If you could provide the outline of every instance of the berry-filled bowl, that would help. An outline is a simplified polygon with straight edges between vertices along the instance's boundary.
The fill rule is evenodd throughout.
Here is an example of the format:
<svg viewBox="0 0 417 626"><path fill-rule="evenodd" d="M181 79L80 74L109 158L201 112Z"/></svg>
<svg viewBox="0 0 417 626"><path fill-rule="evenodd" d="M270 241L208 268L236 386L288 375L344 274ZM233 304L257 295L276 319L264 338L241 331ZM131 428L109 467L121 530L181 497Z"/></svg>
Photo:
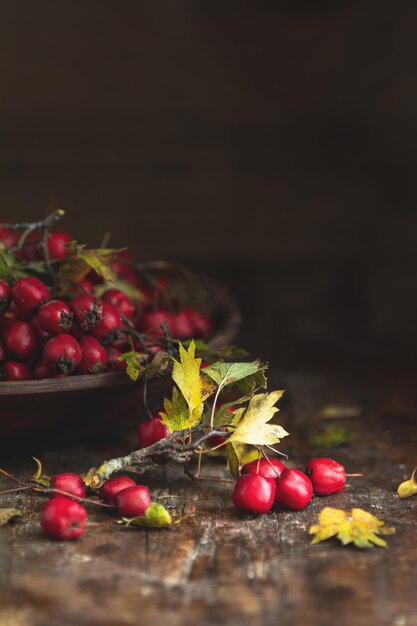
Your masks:
<svg viewBox="0 0 417 626"><path fill-rule="evenodd" d="M95 437L103 438L120 424L135 423L146 418L145 399L151 409L161 403L170 377L163 374L178 347L178 341L199 340L201 349L212 353L232 343L239 329L241 317L235 300L227 288L182 266L165 262L137 263L126 251L103 249L89 250L75 243L69 232L52 230L56 214L39 222L0 226L0 451L33 450L40 444L49 447L61 446ZM132 370L139 375L132 381Z"/></svg>

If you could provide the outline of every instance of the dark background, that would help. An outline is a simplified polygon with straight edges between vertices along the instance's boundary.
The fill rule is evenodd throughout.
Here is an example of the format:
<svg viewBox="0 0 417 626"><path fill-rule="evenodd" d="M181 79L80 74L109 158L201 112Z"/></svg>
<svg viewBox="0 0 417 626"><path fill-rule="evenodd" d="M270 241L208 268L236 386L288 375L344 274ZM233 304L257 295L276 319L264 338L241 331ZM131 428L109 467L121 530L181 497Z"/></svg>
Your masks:
<svg viewBox="0 0 417 626"><path fill-rule="evenodd" d="M66 225L77 239L98 245L104 232L111 231L114 246L127 244L142 258L165 258L185 261L230 285L242 307L245 322L240 342L282 367L385 364L389 367L414 361L417 342L416 252L417 200L417 7L414 2L379 3L371 10L349 2L250 3L65 1L16 0L2 5L0 23L0 215L9 222L45 215L48 206L61 206L67 210Z"/></svg>

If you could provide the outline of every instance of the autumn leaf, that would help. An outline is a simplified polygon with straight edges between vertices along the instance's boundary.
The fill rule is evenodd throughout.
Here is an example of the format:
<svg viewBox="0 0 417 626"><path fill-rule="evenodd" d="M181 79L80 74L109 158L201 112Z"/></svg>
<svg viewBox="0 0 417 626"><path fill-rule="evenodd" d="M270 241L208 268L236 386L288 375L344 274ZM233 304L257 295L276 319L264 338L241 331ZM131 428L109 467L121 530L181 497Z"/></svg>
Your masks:
<svg viewBox="0 0 417 626"><path fill-rule="evenodd" d="M119 356L117 360L125 362L127 366L126 371L127 375L135 382L139 377L146 369L142 362L146 355L142 353L137 352L133 350L125 353Z"/></svg>
<svg viewBox="0 0 417 626"><path fill-rule="evenodd" d="M237 425L235 430L229 437L229 442L236 441L243 443L254 445L273 445L289 434L281 426L268 423L279 409L275 405L284 393L283 389L269 393L259 394L252 397L249 403L249 406Z"/></svg>
<svg viewBox="0 0 417 626"><path fill-rule="evenodd" d="M187 429L199 423L199 417L196 422L190 422L190 416L188 407L184 397L179 391L177 387L174 387L172 393L172 400L165 398L164 401L164 412L160 412L160 414L162 421L168 428L170 433Z"/></svg>
<svg viewBox="0 0 417 626"><path fill-rule="evenodd" d="M344 427L339 425L333 424L328 426L318 433L311 437L310 442L313 446L321 447L326 448L331 448L339 446L349 441L349 431Z"/></svg>
<svg viewBox="0 0 417 626"><path fill-rule="evenodd" d="M122 518L121 523L125 523L126 526L137 526L153 528L162 528L171 525L172 521L171 515L163 505L156 503L151 503L145 512L145 515L132 518Z"/></svg>
<svg viewBox="0 0 417 626"><path fill-rule="evenodd" d="M227 444L228 464L229 469L234 479L238 481L239 475L240 463L238 453L236 449L236 444L232 442Z"/></svg>
<svg viewBox="0 0 417 626"><path fill-rule="evenodd" d="M43 476L43 469L41 461L35 457L32 456L32 458L35 462L37 468L31 480L35 482L39 485L46 487L50 487L50 480L47 478Z"/></svg>
<svg viewBox="0 0 417 626"><path fill-rule="evenodd" d="M182 345L180 341L179 348L180 362L174 359L174 363L172 377L180 390L188 406L189 412L189 422L186 428L198 424L202 416L206 394L202 383L202 379L200 375L201 359L195 357L195 345L192 341L187 351Z"/></svg>
<svg viewBox="0 0 417 626"><path fill-rule="evenodd" d="M258 360L253 362L238 362L232 363L218 362L211 365L204 369L204 373L214 380L220 388L234 383L264 370L268 366Z"/></svg>
<svg viewBox="0 0 417 626"><path fill-rule="evenodd" d="M413 472L410 478L399 485L397 492L400 498L404 499L412 496L417 494L417 483L416 479L417 467L416 467Z"/></svg>
<svg viewBox="0 0 417 626"><path fill-rule="evenodd" d="M8 523L17 517L22 517L22 513L20 510L13 508L7 508L3 509L0 509L0 526L6 525Z"/></svg>
<svg viewBox="0 0 417 626"><path fill-rule="evenodd" d="M310 534L315 535L311 542L315 544L335 536L344 545L351 543L360 548L371 548L375 545L381 547L387 547L386 541L376 535L392 535L396 529L385 526L385 522L381 521L375 516L361 509L353 509L349 512L325 506L319 514L318 524L312 526L309 531Z"/></svg>
<svg viewBox="0 0 417 626"><path fill-rule="evenodd" d="M116 280L116 275L112 267L114 261L118 254L125 249L108 249L104 248L92 249L87 249L84 244L79 244L76 242L72 242L66 246L70 254L74 254L98 274L103 277L106 281L113 282Z"/></svg>

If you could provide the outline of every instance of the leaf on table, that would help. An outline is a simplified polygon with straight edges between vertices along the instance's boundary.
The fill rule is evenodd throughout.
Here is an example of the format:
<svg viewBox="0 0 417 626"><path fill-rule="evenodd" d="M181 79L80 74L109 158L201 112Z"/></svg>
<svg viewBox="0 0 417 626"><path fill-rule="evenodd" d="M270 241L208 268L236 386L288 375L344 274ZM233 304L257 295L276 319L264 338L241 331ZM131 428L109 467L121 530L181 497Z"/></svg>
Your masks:
<svg viewBox="0 0 417 626"><path fill-rule="evenodd" d="M268 365L257 360L253 362L236 362L232 363L218 362L211 365L204 369L204 374L213 379L218 385L223 387L234 383L248 377L256 374L264 370Z"/></svg>
<svg viewBox="0 0 417 626"><path fill-rule="evenodd" d="M399 485L397 492L400 498L404 499L412 496L417 494L417 482L416 480L417 466L413 471L413 472L410 478Z"/></svg>
<svg viewBox="0 0 417 626"><path fill-rule="evenodd" d="M32 456L33 461L34 460L37 467L36 471L31 480L35 482L39 485L46 487L50 487L50 480L47 478L43 476L43 469L41 461L35 457Z"/></svg>
<svg viewBox="0 0 417 626"><path fill-rule="evenodd" d="M160 413L162 421L167 426L170 433L185 430L198 424L200 417L193 421L190 421L190 414L189 409L184 397L180 392L177 387L174 386L172 392L172 400L165 398L164 401L164 411Z"/></svg>
<svg viewBox="0 0 417 626"><path fill-rule="evenodd" d="M381 521L375 516L361 509L354 508L349 512L325 506L319 514L318 524L312 526L309 531L310 534L315 535L312 541L313 545L335 536L344 545L351 543L360 548L371 548L375 545L381 547L387 547L386 541L377 535L389 535L394 533L396 529L385 526L385 522Z"/></svg>
<svg viewBox="0 0 417 626"><path fill-rule="evenodd" d="M338 425L333 424L328 426L321 431L310 438L311 445L319 447L328 448L333 448L339 446L348 442L350 437L349 432L345 427Z"/></svg>
<svg viewBox="0 0 417 626"><path fill-rule="evenodd" d="M195 357L195 343L192 341L187 351L180 342L179 349L180 361L174 360L172 378L180 390L188 406L189 412L189 423L186 427L191 427L198 424L201 418L203 411L206 392L202 382L202 378L200 375L201 359Z"/></svg>
<svg viewBox="0 0 417 626"><path fill-rule="evenodd" d="M3 508L5 509L0 509L0 526L6 525L7 524L18 517L22 517L22 513L20 510L13 508Z"/></svg>
<svg viewBox="0 0 417 626"><path fill-rule="evenodd" d="M126 371L127 375L134 381L136 381L146 368L143 364L143 361L146 355L133 350L120 355L117 360L125 362L127 366Z"/></svg>
<svg viewBox="0 0 417 626"><path fill-rule="evenodd" d="M132 518L124 518L118 523L124 523L128 526L136 526L154 528L162 528L170 526L172 522L172 519L170 514L164 506L158 503L151 503L145 512L145 515Z"/></svg>
<svg viewBox="0 0 417 626"><path fill-rule="evenodd" d="M258 394L252 397L244 414L237 425L235 431L229 436L229 442L234 441L254 445L273 445L289 434L279 425L268 423L279 409L275 405L284 393L282 389L270 393Z"/></svg>

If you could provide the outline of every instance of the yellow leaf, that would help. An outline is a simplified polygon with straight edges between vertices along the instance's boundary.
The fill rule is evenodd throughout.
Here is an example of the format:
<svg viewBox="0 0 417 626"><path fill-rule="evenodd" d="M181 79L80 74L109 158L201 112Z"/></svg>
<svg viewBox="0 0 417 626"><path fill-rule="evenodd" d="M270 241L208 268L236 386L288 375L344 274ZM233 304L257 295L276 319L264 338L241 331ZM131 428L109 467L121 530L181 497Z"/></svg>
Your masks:
<svg viewBox="0 0 417 626"><path fill-rule="evenodd" d="M417 482L415 479L417 471L417 466L413 472L411 476L408 480L401 483L398 488L397 492L400 498L407 498L417 494Z"/></svg>
<svg viewBox="0 0 417 626"><path fill-rule="evenodd" d="M88 249L83 245L77 244L76 242L72 242L66 246L70 254L76 255L76 261L79 260L83 261L87 266L95 271L107 281L114 282L116 279L116 275L112 267L112 265L118 253L125 249L108 249L104 248L94 249Z"/></svg>
<svg viewBox="0 0 417 626"><path fill-rule="evenodd" d="M164 424L166 424L170 432L170 433L183 430L184 430L197 424L193 423L190 424L190 418L188 406L184 398L176 387L174 387L172 393L172 400L164 399L164 412L159 413Z"/></svg>
<svg viewBox="0 0 417 626"><path fill-rule="evenodd" d="M234 441L254 445L273 445L277 443L288 434L281 426L268 423L279 409L274 406L284 393L283 389L269 393L255 395L251 399L248 407L233 433L229 438L229 442Z"/></svg>
<svg viewBox="0 0 417 626"><path fill-rule="evenodd" d="M340 540L343 545L351 543L360 548L370 548L376 545L380 547L387 547L386 541L376 535L387 535L395 533L395 529L387 526L375 516L361 509L354 508L349 512L325 506L319 514L318 524L312 526L309 531L310 534L315 535L311 542L315 544L335 536Z"/></svg>
<svg viewBox="0 0 417 626"><path fill-rule="evenodd" d="M204 402L203 386L200 374L201 359L195 357L195 345L193 340L187 350L179 343L180 362L174 360L174 365L172 375L174 381L180 390L188 406L189 412L189 422L185 428L191 427L199 423L201 417L203 412Z"/></svg>
<svg viewBox="0 0 417 626"><path fill-rule="evenodd" d="M35 473L32 478L32 480L37 481L41 478L42 474L42 464L40 460L35 457L32 456L32 458L35 462L37 466L37 469Z"/></svg>

